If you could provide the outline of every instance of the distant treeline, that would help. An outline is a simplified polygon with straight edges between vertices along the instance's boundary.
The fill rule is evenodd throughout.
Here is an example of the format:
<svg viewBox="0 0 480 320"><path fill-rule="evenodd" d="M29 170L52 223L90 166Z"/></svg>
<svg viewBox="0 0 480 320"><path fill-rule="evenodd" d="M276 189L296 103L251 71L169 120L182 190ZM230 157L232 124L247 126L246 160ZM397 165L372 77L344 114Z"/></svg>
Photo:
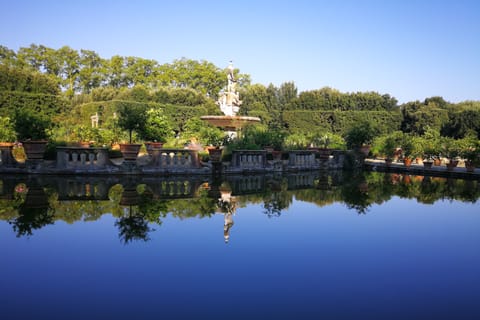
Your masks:
<svg viewBox="0 0 480 320"><path fill-rule="evenodd" d="M206 61L197 61L184 58L169 63L161 64L154 60L137 57L125 57L117 55L107 59L90 50L76 50L67 46L57 49L33 44L15 51L0 45L0 116L11 116L16 108L32 108L47 114L62 113L66 116L85 113L74 109L83 109L93 112L92 106L115 100L147 103L153 106L170 106L165 109L172 110L179 106L183 115L218 114L219 110L215 103L219 92L226 86L226 70ZM443 135L460 138L473 129L480 137L480 101L469 101L453 104L440 97L432 97L399 105L397 100L388 94L373 92L358 92L346 93L327 87L298 93L294 82L286 82L277 87L273 85L251 84L250 75L241 73L236 69L235 74L242 103L239 114L260 117L267 127L293 133L310 133L314 131L326 131L341 134L360 121L372 121L379 129L379 134L400 129L405 132L421 135L427 126L435 128ZM198 108L192 112L186 112L187 108ZM167 111L171 116L175 112ZM177 121L173 116L171 122Z"/></svg>

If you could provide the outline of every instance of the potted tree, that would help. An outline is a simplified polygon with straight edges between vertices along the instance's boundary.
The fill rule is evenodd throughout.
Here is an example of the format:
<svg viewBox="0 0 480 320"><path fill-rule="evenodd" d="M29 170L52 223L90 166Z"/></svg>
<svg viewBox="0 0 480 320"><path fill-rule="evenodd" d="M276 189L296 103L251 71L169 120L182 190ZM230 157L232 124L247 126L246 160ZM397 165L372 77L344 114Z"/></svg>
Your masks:
<svg viewBox="0 0 480 320"><path fill-rule="evenodd" d="M476 132L469 132L463 139L459 140L460 157L464 159L465 169L466 167L467 172L473 172L475 168L479 165L480 161L480 145Z"/></svg>
<svg viewBox="0 0 480 320"><path fill-rule="evenodd" d="M148 153L152 155L154 149L162 148L163 145L169 137L173 136L173 131L170 123L165 115L164 115L162 110L158 108L157 109L151 108L146 112L146 123L143 132L141 133L142 137L145 141L145 145Z"/></svg>
<svg viewBox="0 0 480 320"><path fill-rule="evenodd" d="M388 135L383 137L382 141L380 141L379 152L385 156L385 162L388 168L392 162L395 155L396 150L397 146L397 142L394 136L392 135Z"/></svg>
<svg viewBox="0 0 480 320"><path fill-rule="evenodd" d="M475 169L480 163L480 154L479 149L471 147L473 148L469 148L462 151L462 156L465 160L465 167L468 173L469 172L473 172Z"/></svg>
<svg viewBox="0 0 480 320"><path fill-rule="evenodd" d="M221 147L226 141L226 137L224 132L218 128L210 126L206 126L200 131L201 140L208 145L207 149L210 157L210 161L215 162L220 162L221 160L222 151Z"/></svg>
<svg viewBox="0 0 480 320"><path fill-rule="evenodd" d="M14 144L13 142L16 140L16 135L13 124L9 117L0 117L0 158L2 164L9 164L13 163L13 157L12 152Z"/></svg>
<svg viewBox="0 0 480 320"><path fill-rule="evenodd" d="M18 140L22 142L25 153L28 160L42 160L46 149L48 135L47 130L52 127L52 122L46 115L26 109L21 110L15 110L14 125Z"/></svg>
<svg viewBox="0 0 480 320"><path fill-rule="evenodd" d="M120 151L122 152L123 156L126 161L135 161L137 157L139 151L142 145L137 143L132 143L132 135L134 131L138 133L144 132L146 123L147 117L146 111L144 105L140 104L132 103L121 103L118 109L119 115L118 123L119 127L129 132L129 143L120 144Z"/></svg>
<svg viewBox="0 0 480 320"><path fill-rule="evenodd" d="M355 125L348 130L345 136L345 140L348 148L352 149L357 150L366 156L369 154L372 141L377 133L377 131L371 123L367 121L365 121Z"/></svg>
<svg viewBox="0 0 480 320"><path fill-rule="evenodd" d="M311 145L308 149L314 150L318 153L320 160L328 160L332 152L333 151L329 148L331 140L331 137L329 133L319 133L321 134L315 133L317 134L314 134L311 140Z"/></svg>

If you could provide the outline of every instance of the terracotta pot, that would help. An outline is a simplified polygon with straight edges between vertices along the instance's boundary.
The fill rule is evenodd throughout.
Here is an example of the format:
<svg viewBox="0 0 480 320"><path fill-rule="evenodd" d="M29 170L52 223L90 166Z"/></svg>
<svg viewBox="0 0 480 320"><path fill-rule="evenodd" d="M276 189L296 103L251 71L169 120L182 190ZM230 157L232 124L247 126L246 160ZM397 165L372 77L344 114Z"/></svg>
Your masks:
<svg viewBox="0 0 480 320"><path fill-rule="evenodd" d="M29 160L42 160L46 149L47 141L43 140L39 141L26 141L22 142L23 147L27 158Z"/></svg>
<svg viewBox="0 0 480 320"><path fill-rule="evenodd" d="M360 147L360 151L366 158L369 155L371 147L370 145L363 145Z"/></svg>
<svg viewBox="0 0 480 320"><path fill-rule="evenodd" d="M466 161L465 162L465 167L467 172L474 172L474 171L476 167L473 162L473 161L468 160Z"/></svg>
<svg viewBox="0 0 480 320"><path fill-rule="evenodd" d="M452 171L456 166L457 168L458 162L457 160L450 160L448 164L447 162L447 169L448 171Z"/></svg>
<svg viewBox="0 0 480 320"><path fill-rule="evenodd" d="M120 151L121 151L125 161L135 161L140 150L141 146L141 144L120 144Z"/></svg>
<svg viewBox="0 0 480 320"><path fill-rule="evenodd" d="M433 165L436 166L440 166L441 164L441 159L434 159L433 161Z"/></svg>
<svg viewBox="0 0 480 320"><path fill-rule="evenodd" d="M332 152L332 149L326 148L319 148L317 151L319 155L319 159L322 160L328 160Z"/></svg>
<svg viewBox="0 0 480 320"><path fill-rule="evenodd" d="M282 151L274 150L272 151L273 159L276 160L281 160L282 156Z"/></svg>
<svg viewBox="0 0 480 320"><path fill-rule="evenodd" d="M154 149L161 149L163 147L163 143L161 142L145 142L146 149L148 154L150 155L154 155L153 154Z"/></svg>
<svg viewBox="0 0 480 320"><path fill-rule="evenodd" d="M412 158L406 157L406 159L405 157L403 161L405 166L406 168L407 166L407 168L411 166L412 160Z"/></svg>
<svg viewBox="0 0 480 320"><path fill-rule="evenodd" d="M216 148L209 148L208 150L211 162L219 162L221 161L222 149Z"/></svg>
<svg viewBox="0 0 480 320"><path fill-rule="evenodd" d="M433 161L423 161L424 168L428 168L428 169L432 167L433 163Z"/></svg>

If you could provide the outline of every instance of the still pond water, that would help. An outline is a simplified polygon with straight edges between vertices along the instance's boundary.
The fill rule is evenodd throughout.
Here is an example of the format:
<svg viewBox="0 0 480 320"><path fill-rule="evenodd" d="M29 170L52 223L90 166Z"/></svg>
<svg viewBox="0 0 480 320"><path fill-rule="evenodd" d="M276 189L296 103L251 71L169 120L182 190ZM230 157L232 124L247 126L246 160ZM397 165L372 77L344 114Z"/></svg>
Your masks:
<svg viewBox="0 0 480 320"><path fill-rule="evenodd" d="M108 177L58 177L0 176L0 250L1 254L0 301L0 319L344 319L480 319L480 182L396 174L335 172L331 173L309 173L284 176L232 176L220 181L207 177L136 178Z"/></svg>

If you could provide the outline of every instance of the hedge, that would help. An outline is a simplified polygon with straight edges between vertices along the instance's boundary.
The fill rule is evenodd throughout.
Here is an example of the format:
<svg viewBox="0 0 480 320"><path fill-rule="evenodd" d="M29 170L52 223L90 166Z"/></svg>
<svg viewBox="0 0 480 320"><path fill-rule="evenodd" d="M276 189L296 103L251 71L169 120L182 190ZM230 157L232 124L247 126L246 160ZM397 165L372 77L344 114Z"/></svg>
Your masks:
<svg viewBox="0 0 480 320"><path fill-rule="evenodd" d="M125 103L125 102L137 105L143 105L147 108L162 108L165 114L170 121L174 130L178 131L182 131L184 123L189 119L195 117L199 117L203 115L208 115L209 113L205 107L201 106L192 107L188 106L180 106L176 105L147 102L141 102L117 100L113 100L109 101L92 102L76 106L73 113L81 120L80 123L88 125L90 124L90 117L96 113L98 113L100 117L100 124L104 119L112 117L117 111L119 103Z"/></svg>
<svg viewBox="0 0 480 320"><path fill-rule="evenodd" d="M402 122L402 116L400 112L394 111L321 111L296 110L294 111L285 111L283 114L283 121L288 125L288 130L292 133L309 133L323 129L327 130L334 133L343 135L350 128L356 123L364 121L368 121L375 124L381 133L388 133L399 129Z"/></svg>
<svg viewBox="0 0 480 320"><path fill-rule="evenodd" d="M29 109L49 115L54 115L66 112L68 108L68 103L66 99L59 95L55 95L36 93L31 93L15 91L0 91L0 116L8 116L12 117L16 109Z"/></svg>

